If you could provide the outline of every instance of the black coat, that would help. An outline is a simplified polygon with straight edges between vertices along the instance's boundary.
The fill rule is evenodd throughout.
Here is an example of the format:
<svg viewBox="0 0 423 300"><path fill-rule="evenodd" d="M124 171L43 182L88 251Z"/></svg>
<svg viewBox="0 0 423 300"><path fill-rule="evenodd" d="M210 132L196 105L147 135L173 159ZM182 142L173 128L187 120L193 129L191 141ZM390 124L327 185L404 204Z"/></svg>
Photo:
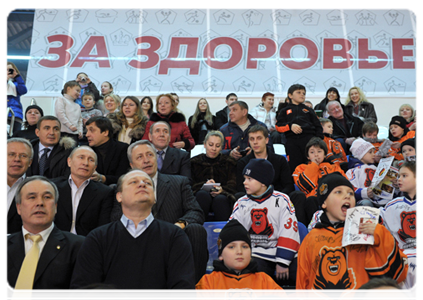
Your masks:
<svg viewBox="0 0 423 300"><path fill-rule="evenodd" d="M201 144L203 144L205 136L207 135L208 131L215 130L221 127L216 127L216 117L212 115L212 124L209 124L204 118L205 113L200 113L198 117L197 121L194 126L194 127L195 128L191 127L191 123L193 116L189 116L188 126L196 145ZM202 130L203 124L205 125L206 129L207 130Z"/></svg>
<svg viewBox="0 0 423 300"><path fill-rule="evenodd" d="M15 198L14 198L9 209L7 216L7 233L9 234L17 232L21 230L22 228L22 220L20 216L17 211L16 205Z"/></svg>
<svg viewBox="0 0 423 300"><path fill-rule="evenodd" d="M191 171L190 156L189 152L175 148L168 147L166 153L160 173L164 174L175 175L181 175L186 177L191 180Z"/></svg>
<svg viewBox="0 0 423 300"><path fill-rule="evenodd" d="M218 129L229 121L228 116L228 107L226 106L221 110L216 113L216 122L214 122L217 129Z"/></svg>
<svg viewBox="0 0 423 300"><path fill-rule="evenodd" d="M329 118L333 123L333 131L332 138L335 139L341 138L345 139L351 137L361 137L362 135L362 128L364 124L364 123L361 119L348 114L344 110L344 118L346 122L348 130L346 130L340 121L336 119L331 116Z"/></svg>

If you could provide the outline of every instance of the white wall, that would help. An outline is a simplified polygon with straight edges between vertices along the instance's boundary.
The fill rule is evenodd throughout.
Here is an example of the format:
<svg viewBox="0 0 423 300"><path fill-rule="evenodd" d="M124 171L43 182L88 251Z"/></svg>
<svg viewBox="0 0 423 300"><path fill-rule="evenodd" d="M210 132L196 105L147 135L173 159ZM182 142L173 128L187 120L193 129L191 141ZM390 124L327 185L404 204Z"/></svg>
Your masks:
<svg viewBox="0 0 423 300"><path fill-rule="evenodd" d="M392 116L397 115L400 106L405 103L409 103L416 109L416 98L402 98L398 97L392 98L386 98L368 97L369 101L374 104L378 118L377 125L389 127L388 126ZM181 94L180 97L180 103L178 108L184 112L187 120L194 113L196 105L198 101L199 97L189 97ZM53 108L54 98L48 97L34 97L37 103L43 110L45 115L50 114L54 114L54 106ZM225 106L225 96L220 97L206 97L210 105L212 113L214 114ZM241 98L238 100L244 100L251 108L261 102L260 99L254 98ZM20 97L23 105L23 111L25 111L26 107L30 104L32 97L24 97ZM314 97L307 97L307 100L311 101L315 105L321 101L324 96L318 98ZM285 99L285 97L276 97L275 104L281 100ZM345 102L346 97L341 95L341 102ZM143 95L136 96L141 99ZM155 104L155 97L152 98Z"/></svg>

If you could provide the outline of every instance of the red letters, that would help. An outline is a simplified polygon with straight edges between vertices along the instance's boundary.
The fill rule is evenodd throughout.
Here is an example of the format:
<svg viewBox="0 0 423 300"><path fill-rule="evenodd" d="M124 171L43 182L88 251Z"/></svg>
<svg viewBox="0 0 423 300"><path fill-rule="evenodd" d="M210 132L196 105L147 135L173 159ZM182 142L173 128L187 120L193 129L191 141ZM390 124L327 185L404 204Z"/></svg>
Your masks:
<svg viewBox="0 0 423 300"><path fill-rule="evenodd" d="M139 46L143 43L147 43L150 45L149 48L143 49L138 49L137 54L139 56L147 56L147 61L131 60L129 63L129 65L135 68L140 69L147 69L156 66L160 59L159 55L156 51L161 47L161 41L157 38L153 36L142 36L135 39L136 42Z"/></svg>
<svg viewBox="0 0 423 300"><path fill-rule="evenodd" d="M393 68L396 69L414 69L415 67L415 62L413 61L406 61L405 62L404 57L413 57L415 52L411 49L404 49L404 46L414 46L414 39L410 38L393 38L392 41L392 50Z"/></svg>
<svg viewBox="0 0 423 300"><path fill-rule="evenodd" d="M197 61L198 37L172 37L169 52L167 58L161 61L159 69L159 75L167 75L170 68L189 68L189 75L199 75L199 59ZM179 57L182 45L186 45L186 57Z"/></svg>
<svg viewBox="0 0 423 300"><path fill-rule="evenodd" d="M60 42L62 46L58 47L49 48L47 53L50 55L58 55L58 58L56 60L46 59L42 59L37 63L43 67L52 68L59 68L65 66L71 60L71 56L68 50L73 46L74 42L71 36L65 35L60 34L58 35L54 35L47 37L49 43Z"/></svg>
<svg viewBox="0 0 423 300"><path fill-rule="evenodd" d="M365 38L366 39L358 39L358 69L378 69L382 68L386 66L388 62L388 58L387 54L382 51L378 50L369 50L369 39ZM370 57L375 57L373 59Z"/></svg>
<svg viewBox="0 0 423 300"><path fill-rule="evenodd" d="M249 69L257 69L257 64L258 60L272 57L277 51L277 45L275 41L267 38L250 38L248 44L248 50L246 68ZM261 45L265 46L265 51L259 51L259 46Z"/></svg>
<svg viewBox="0 0 423 300"><path fill-rule="evenodd" d="M280 49L280 58L282 63L287 67L291 69L298 70L306 69L312 67L316 62L318 58L319 52L317 47L315 43L309 39L305 38L293 38L284 42ZM292 47L299 45L306 47L307 53L307 57L303 58L292 58L291 53Z"/></svg>
<svg viewBox="0 0 423 300"><path fill-rule="evenodd" d="M203 56L205 59L205 63L212 68L221 70L233 68L241 61L243 53L243 48L239 41L233 38L229 37L220 37L210 40L206 45L203 52ZM231 49L230 57L226 60L222 61L221 58L215 58L215 52L216 48L221 45L228 45Z"/></svg>
<svg viewBox="0 0 423 300"><path fill-rule="evenodd" d="M76 57L70 67L81 67L87 62L92 62L97 63L99 67L104 68L110 68L110 63L107 49L104 36L90 36L86 43L85 43L83 47ZM91 54L95 50L97 54Z"/></svg>
<svg viewBox="0 0 423 300"><path fill-rule="evenodd" d="M352 63L353 56L349 52L351 49L351 42L346 39L330 38L328 39L324 39L323 46L323 69L346 69L352 66L353 62ZM341 49L334 49L336 44Z"/></svg>

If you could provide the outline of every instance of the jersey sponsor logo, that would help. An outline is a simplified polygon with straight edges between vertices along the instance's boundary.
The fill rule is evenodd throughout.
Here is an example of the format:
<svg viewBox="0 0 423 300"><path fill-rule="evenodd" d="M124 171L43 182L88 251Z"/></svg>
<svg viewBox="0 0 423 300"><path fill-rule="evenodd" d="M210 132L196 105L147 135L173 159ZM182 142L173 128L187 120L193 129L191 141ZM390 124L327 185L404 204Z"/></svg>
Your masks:
<svg viewBox="0 0 423 300"><path fill-rule="evenodd" d="M315 279L314 286L315 289L354 289L356 285L356 282L353 270L348 268L346 257L346 248L340 247L330 248L324 245L321 249L319 254L320 258L317 275Z"/></svg>
<svg viewBox="0 0 423 300"><path fill-rule="evenodd" d="M308 113L310 111L307 109L303 108L302 110L304 113Z"/></svg>
<svg viewBox="0 0 423 300"><path fill-rule="evenodd" d="M292 110L290 109L288 109L286 113L287 115L292 113Z"/></svg>
<svg viewBox="0 0 423 300"><path fill-rule="evenodd" d="M252 223L251 227L249 231L250 234L263 235L270 237L273 235L274 231L272 224L270 224L267 215L268 211L267 207L262 209L252 209L250 213L251 215Z"/></svg>

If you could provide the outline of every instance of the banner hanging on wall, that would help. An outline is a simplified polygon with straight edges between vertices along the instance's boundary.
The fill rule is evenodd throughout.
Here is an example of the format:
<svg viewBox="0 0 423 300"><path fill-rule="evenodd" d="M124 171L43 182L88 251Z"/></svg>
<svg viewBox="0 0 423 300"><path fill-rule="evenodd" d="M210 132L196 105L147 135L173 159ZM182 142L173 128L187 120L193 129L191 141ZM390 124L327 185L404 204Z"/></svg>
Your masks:
<svg viewBox="0 0 423 300"><path fill-rule="evenodd" d="M409 10L317 10L195 9L184 10L164 9L101 9L97 10L79 9L46 9L35 11L31 53L28 69L27 84L30 96L58 96L66 81L75 79L79 72L85 72L99 89L102 82L109 81L120 96L133 95L155 95L166 92L195 96L224 96L233 91L240 97L260 97L265 92L274 92L278 97L285 95L289 86L297 82L306 86L308 95L323 96L328 88L335 87L345 96L351 86L360 86L368 96L389 97L415 97L416 83L416 64L415 15Z"/></svg>

